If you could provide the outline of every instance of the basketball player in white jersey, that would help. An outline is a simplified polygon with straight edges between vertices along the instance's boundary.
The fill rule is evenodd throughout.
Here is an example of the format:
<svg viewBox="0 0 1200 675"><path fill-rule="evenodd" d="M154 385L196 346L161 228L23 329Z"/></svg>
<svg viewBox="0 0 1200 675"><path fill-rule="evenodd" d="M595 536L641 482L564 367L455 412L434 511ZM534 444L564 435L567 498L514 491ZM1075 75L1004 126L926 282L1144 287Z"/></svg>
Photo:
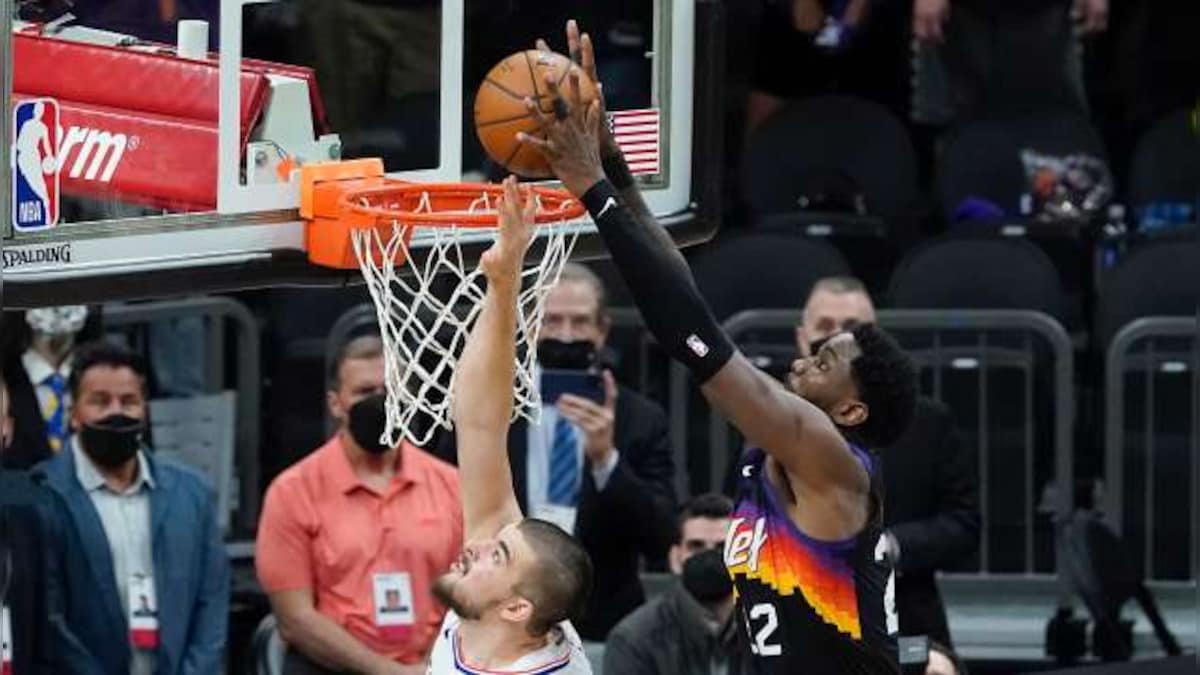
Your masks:
<svg viewBox="0 0 1200 675"><path fill-rule="evenodd" d="M523 260L533 235L533 205L523 201L514 178L506 179L497 240L479 261L488 286L481 310L455 371L453 420L457 433L465 538L464 551L449 573L436 580L433 592L449 609L431 654L430 672L435 675L451 673L533 675L548 673L571 675L591 672L578 635L568 620L581 614L592 583L592 566L586 552L571 536L549 522L523 517L513 490L506 440L513 404L517 304Z"/></svg>

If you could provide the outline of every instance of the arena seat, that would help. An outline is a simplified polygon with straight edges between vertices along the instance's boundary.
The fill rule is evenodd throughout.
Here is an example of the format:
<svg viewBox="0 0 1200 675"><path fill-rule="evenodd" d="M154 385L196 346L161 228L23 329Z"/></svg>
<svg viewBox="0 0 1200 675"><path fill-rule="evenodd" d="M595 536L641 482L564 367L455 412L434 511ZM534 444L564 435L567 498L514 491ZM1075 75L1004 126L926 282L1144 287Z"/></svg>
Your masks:
<svg viewBox="0 0 1200 675"><path fill-rule="evenodd" d="M880 290L903 245L916 238L921 206L915 148L904 126L891 112L877 103L846 96L819 96L794 102L775 113L759 127L749 141L744 160L743 184L755 227L784 227L831 240L847 257L860 278L873 290Z"/></svg>
<svg viewBox="0 0 1200 675"><path fill-rule="evenodd" d="M820 96L795 102L780 110L763 123L750 140L745 155L745 190L755 215L759 219L773 215L794 213L799 210L797 202L808 179L815 174L834 173L848 179L863 196L867 213L888 220L904 216L912 210L918 198L916 157L912 143L902 123L881 105L857 98L838 96Z"/></svg>
<svg viewBox="0 0 1200 675"><path fill-rule="evenodd" d="M1086 119L1069 111L1051 108L1017 113L974 121L954 130L948 139L935 170L934 189L944 222L950 223L956 209L967 197L978 197L992 202L1014 217L1020 213L1020 202L1027 184L1019 153L1024 147L1054 155L1085 153L1103 159L1107 157L1102 139Z"/></svg>
<svg viewBox="0 0 1200 675"><path fill-rule="evenodd" d="M1197 187L1200 183L1200 137L1192 126L1192 110L1180 109L1163 118L1147 131L1138 141L1129 172L1128 201L1134 207L1155 202L1179 202L1195 204Z"/></svg>
<svg viewBox="0 0 1200 675"><path fill-rule="evenodd" d="M1056 408L1053 396L1053 358L1048 344L1016 326L1011 330L896 331L896 335L920 366L922 390L947 405L968 447L978 447L982 487L986 558L980 553L984 572L1049 571L1053 545L1053 528L1045 509L1037 507L1054 476L1055 416L1067 413ZM946 234L908 252L893 275L887 297L889 309L972 310L1035 310L1062 322L1064 295L1057 271L1043 250L1023 239ZM1033 570L1021 548L1013 545L1033 529ZM1032 472L1027 475L1023 458L1031 463Z"/></svg>
<svg viewBox="0 0 1200 675"><path fill-rule="evenodd" d="M1135 247L1121 264L1104 279L1099 293L1096 331L1103 345L1108 345L1115 333L1128 322L1145 316L1194 316L1200 303L1200 267L1197 263L1196 247L1193 241L1151 241Z"/></svg>
<svg viewBox="0 0 1200 675"><path fill-rule="evenodd" d="M1179 481L1177 477L1190 475L1193 452L1193 375L1188 365L1196 348L1194 339L1178 337L1154 337L1130 345L1125 371L1120 374L1124 397L1121 451L1123 474L1122 534L1134 550L1150 552L1134 561L1147 577L1158 579L1188 579L1195 573L1189 555L1192 532L1191 519L1179 516L1191 512L1191 490L1187 481ZM1106 351L1124 326L1145 317L1194 317L1200 304L1200 275L1194 241L1156 240L1140 244L1102 281L1097 307L1096 334ZM1183 364L1183 370L1168 369L1167 363Z"/></svg>
<svg viewBox="0 0 1200 675"><path fill-rule="evenodd" d="M900 262L892 277L887 295L890 307L910 309L1025 309L1039 311L1064 322L1066 302L1058 273L1046 253L1036 246L1022 239L976 236L945 235L931 240L911 250Z"/></svg>
<svg viewBox="0 0 1200 675"><path fill-rule="evenodd" d="M752 308L799 308L815 282L822 277L850 274L850 268L839 251L825 242L787 231L761 230L737 234L716 240L695 250L689 259L699 287L718 320L723 321L737 312Z"/></svg>

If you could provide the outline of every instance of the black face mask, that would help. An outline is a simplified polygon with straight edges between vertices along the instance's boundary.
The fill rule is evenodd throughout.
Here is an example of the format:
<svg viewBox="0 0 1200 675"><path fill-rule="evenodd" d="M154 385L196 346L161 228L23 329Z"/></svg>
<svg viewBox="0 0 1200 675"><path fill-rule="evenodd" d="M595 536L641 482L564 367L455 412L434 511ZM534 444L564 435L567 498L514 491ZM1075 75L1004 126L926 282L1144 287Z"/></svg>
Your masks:
<svg viewBox="0 0 1200 675"><path fill-rule="evenodd" d="M720 549L709 549L692 556L685 561L682 572L682 583L686 590L702 605L709 606L727 599L733 591L733 582L724 564L723 553Z"/></svg>
<svg viewBox="0 0 1200 675"><path fill-rule="evenodd" d="M588 370L594 365L597 357L595 345L591 341L585 340L579 340L567 342L551 338L544 338L538 342L538 361L540 366L547 369L578 370Z"/></svg>
<svg viewBox="0 0 1200 675"><path fill-rule="evenodd" d="M381 393L361 399L348 410L348 428L351 436L358 445L369 454L379 455L388 451L391 447L381 443L380 439L386 429L386 395Z"/></svg>
<svg viewBox="0 0 1200 675"><path fill-rule="evenodd" d="M82 425L79 434L85 452L100 468L113 469L121 466L134 457L141 446L146 423L142 420L120 414L113 414L94 423Z"/></svg>

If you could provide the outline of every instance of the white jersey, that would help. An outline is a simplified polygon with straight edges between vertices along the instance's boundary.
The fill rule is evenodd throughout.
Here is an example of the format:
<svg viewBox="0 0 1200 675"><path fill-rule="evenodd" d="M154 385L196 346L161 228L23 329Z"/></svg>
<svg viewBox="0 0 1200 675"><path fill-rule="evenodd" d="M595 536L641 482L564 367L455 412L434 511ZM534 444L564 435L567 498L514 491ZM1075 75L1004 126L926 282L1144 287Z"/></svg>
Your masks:
<svg viewBox="0 0 1200 675"><path fill-rule="evenodd" d="M463 660L458 630L461 620L452 610L447 612L431 653L429 675L550 675L591 675L592 671L578 634L569 622L562 622L551 632L549 642L545 647L525 655L502 669L483 669L470 667Z"/></svg>

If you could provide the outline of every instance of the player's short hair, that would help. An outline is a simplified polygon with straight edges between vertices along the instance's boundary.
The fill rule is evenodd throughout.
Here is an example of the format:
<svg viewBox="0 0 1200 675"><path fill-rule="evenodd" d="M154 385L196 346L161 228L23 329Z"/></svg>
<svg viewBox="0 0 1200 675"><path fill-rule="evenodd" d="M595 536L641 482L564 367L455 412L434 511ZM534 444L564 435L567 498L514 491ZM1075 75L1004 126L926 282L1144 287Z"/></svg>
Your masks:
<svg viewBox="0 0 1200 675"><path fill-rule="evenodd" d="M608 316L608 305L607 290L601 278L592 270L584 264L575 262L568 262L563 267L559 276L559 283L566 282L580 282L589 284L593 289L597 299L597 317L603 319Z"/></svg>
<svg viewBox="0 0 1200 675"><path fill-rule="evenodd" d="M859 324L851 332L861 352L851 363L851 373L858 390L859 398L868 408L867 420L855 428L855 432L865 443L874 448L881 448L892 444L906 431L914 414L917 394L917 377L913 362L892 336L874 324Z"/></svg>
<svg viewBox="0 0 1200 675"><path fill-rule="evenodd" d="M328 387L331 391L339 388L341 369L344 363L349 360L363 360L383 358L384 352L384 345L382 340L378 335L371 334L360 336L347 341L339 350L335 359L330 365L330 369L327 375Z"/></svg>
<svg viewBox="0 0 1200 675"><path fill-rule="evenodd" d="M832 276L819 279L814 285L809 295L810 298L819 291L823 291L836 294L857 293L869 294L866 287L861 280L855 277L846 275L840 276Z"/></svg>
<svg viewBox="0 0 1200 675"><path fill-rule="evenodd" d="M68 388L74 401L80 400L80 390L83 378L90 369L97 367L107 367L115 369L128 368L139 378L142 394L148 396L148 371L144 361L140 356L120 345L103 341L96 341L80 345L73 352L71 371L68 380Z"/></svg>
<svg viewBox="0 0 1200 675"><path fill-rule="evenodd" d="M592 589L593 569L590 558L579 542L560 528L549 522L533 518L525 518L518 527L537 559L517 584L515 592L533 603L533 612L526 629L533 636L542 636L557 624L565 620L577 621L581 618Z"/></svg>
<svg viewBox="0 0 1200 675"><path fill-rule="evenodd" d="M680 508L676 523L675 544L682 543L684 527L687 521L695 518L718 519L728 518L732 515L734 504L727 496L717 493L704 493L693 497Z"/></svg>

